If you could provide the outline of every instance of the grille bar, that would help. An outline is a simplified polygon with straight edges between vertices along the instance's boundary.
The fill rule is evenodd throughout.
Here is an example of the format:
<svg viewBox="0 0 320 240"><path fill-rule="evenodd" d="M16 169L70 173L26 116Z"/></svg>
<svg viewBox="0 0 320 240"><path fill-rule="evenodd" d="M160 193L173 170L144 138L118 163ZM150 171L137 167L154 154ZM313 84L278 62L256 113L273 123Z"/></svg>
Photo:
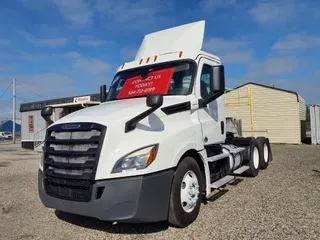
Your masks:
<svg viewBox="0 0 320 240"><path fill-rule="evenodd" d="M58 178L53 177L49 176L48 177L47 179L49 183L55 184L66 185L80 187L89 187L91 185L90 180L74 180Z"/></svg>
<svg viewBox="0 0 320 240"><path fill-rule="evenodd" d="M67 163L55 162L51 159L47 159L49 160L46 160L47 166L51 166L59 168L59 167L63 168L72 169L81 169L94 168L95 164L95 162L93 161L86 161L86 162L82 164L83 163Z"/></svg>
<svg viewBox="0 0 320 240"><path fill-rule="evenodd" d="M97 150L97 148L92 148L87 151L58 151L51 147L50 146L47 150L46 148L46 153L53 155L62 156L87 156L94 155L95 157Z"/></svg>
<svg viewBox="0 0 320 240"><path fill-rule="evenodd" d="M48 169L45 171L45 175L48 176L59 178L65 179L78 180L86 180L91 179L91 175L93 174L89 173L85 173L82 175L68 175L64 174L56 173L52 170L51 169Z"/></svg>
<svg viewBox="0 0 320 240"><path fill-rule="evenodd" d="M94 143L98 143L100 140L100 136L93 136L93 137L86 139L57 139L54 137L50 137L46 140L48 143L61 144L81 144Z"/></svg>

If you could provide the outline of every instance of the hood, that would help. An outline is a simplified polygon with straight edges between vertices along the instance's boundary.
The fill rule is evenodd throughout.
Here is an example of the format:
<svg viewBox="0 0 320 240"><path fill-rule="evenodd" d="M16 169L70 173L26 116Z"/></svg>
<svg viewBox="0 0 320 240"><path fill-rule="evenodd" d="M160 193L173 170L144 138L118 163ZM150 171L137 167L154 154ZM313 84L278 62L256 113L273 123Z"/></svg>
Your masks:
<svg viewBox="0 0 320 240"><path fill-rule="evenodd" d="M94 122L102 124L107 125L112 122L121 121L125 120L126 121L149 109L146 104L146 96L141 98L137 98L118 100L103 103L99 105L86 108L77 111L70 114L55 122L54 124L57 124L71 122ZM160 108L184 102L188 100L187 96L163 96L163 104ZM166 116L163 112L158 110L154 113L160 118Z"/></svg>

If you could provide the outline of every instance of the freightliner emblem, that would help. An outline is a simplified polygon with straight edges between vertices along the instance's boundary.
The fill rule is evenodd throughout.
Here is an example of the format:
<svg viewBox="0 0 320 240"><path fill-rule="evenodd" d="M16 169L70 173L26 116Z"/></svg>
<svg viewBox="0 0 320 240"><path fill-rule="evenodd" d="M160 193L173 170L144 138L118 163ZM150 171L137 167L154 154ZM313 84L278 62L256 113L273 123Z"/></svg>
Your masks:
<svg viewBox="0 0 320 240"><path fill-rule="evenodd" d="M62 124L62 129L76 129L80 127L80 124L64 124L63 126Z"/></svg>

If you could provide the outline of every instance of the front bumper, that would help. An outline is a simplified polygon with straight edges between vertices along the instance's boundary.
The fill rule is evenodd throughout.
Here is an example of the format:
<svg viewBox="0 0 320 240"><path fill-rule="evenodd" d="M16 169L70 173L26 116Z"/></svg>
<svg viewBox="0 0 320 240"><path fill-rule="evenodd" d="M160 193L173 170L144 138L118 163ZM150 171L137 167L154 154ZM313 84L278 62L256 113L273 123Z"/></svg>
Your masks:
<svg viewBox="0 0 320 240"><path fill-rule="evenodd" d="M98 181L93 184L92 197L91 201L87 202L80 202L67 200L54 197L47 194L44 185L45 176L39 168L38 177L38 191L41 202L47 207L75 214L97 218L104 221L129 222L154 222L167 220L170 198L171 186L174 170L168 170L148 175ZM97 197L98 188L105 187L101 196Z"/></svg>

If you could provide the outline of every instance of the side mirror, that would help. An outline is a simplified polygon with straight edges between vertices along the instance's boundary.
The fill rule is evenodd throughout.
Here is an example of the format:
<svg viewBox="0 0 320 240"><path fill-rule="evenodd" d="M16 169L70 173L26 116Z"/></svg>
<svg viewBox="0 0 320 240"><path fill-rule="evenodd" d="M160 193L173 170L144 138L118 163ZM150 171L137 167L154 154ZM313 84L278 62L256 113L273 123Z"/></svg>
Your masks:
<svg viewBox="0 0 320 240"><path fill-rule="evenodd" d="M50 118L50 116L51 116L53 112L53 108L50 106L46 107L44 107L41 111L41 116L50 124L54 123L53 122Z"/></svg>
<svg viewBox="0 0 320 240"><path fill-rule="evenodd" d="M215 100L224 94L225 90L225 78L224 67L223 65L219 65L217 66L213 66L212 69L212 74L213 78L212 80L214 91L213 95L212 95L205 99L199 99L199 108L202 108L207 106L207 104Z"/></svg>
<svg viewBox="0 0 320 240"><path fill-rule="evenodd" d="M146 105L151 108L160 107L163 103L163 96L159 94L149 94L151 95L147 95L146 101Z"/></svg>
<svg viewBox="0 0 320 240"><path fill-rule="evenodd" d="M100 88L100 101L101 103L106 101L106 85L101 85Z"/></svg>
<svg viewBox="0 0 320 240"><path fill-rule="evenodd" d="M224 67L223 65L219 65L217 66L213 66L212 71L213 80L213 85L215 92L213 93L222 92L224 93L225 89L225 76Z"/></svg>

